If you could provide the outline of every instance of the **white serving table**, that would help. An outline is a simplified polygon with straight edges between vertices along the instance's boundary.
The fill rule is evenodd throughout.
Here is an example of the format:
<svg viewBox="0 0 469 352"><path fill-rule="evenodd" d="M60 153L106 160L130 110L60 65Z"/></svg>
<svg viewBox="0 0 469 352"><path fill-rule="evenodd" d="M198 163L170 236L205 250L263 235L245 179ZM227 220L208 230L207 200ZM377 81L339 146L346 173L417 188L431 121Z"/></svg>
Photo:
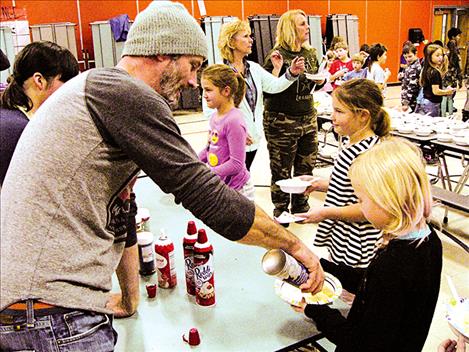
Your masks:
<svg viewBox="0 0 469 352"><path fill-rule="evenodd" d="M265 274L261 267L261 259L266 250L261 248L242 245L228 241L204 226L200 221L196 221L197 227L205 228L214 248L216 306L209 308L197 306L193 298L186 294L182 245L182 238L186 230L187 221L195 218L180 206L175 205L171 195L166 195L148 178L139 179L135 187L138 206L149 208L151 215L151 230L156 236L159 232L160 228L164 228L175 244L175 257L178 279L178 285L173 289L158 289L157 298L151 299L147 298L145 286L148 282L157 283L156 274L141 279L141 301L137 313L130 318L114 320L114 325L119 335L116 351L199 351L276 351L304 340L320 336L311 320L296 312L274 293L274 278ZM201 345L192 348L182 340L182 335L195 326L199 331L201 338ZM118 289L117 280L113 278L114 290ZM346 305L339 301L342 309L346 309Z"/></svg>

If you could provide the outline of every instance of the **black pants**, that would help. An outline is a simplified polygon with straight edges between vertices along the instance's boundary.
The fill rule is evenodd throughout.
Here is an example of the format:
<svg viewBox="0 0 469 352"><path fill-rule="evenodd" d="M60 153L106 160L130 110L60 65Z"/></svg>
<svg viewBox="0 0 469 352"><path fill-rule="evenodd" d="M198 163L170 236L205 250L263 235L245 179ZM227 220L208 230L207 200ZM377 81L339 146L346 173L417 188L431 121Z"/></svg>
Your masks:
<svg viewBox="0 0 469 352"><path fill-rule="evenodd" d="M250 151L246 151L246 156L245 163L248 171L250 171L250 168L252 164L254 159L257 152L257 148L256 150Z"/></svg>

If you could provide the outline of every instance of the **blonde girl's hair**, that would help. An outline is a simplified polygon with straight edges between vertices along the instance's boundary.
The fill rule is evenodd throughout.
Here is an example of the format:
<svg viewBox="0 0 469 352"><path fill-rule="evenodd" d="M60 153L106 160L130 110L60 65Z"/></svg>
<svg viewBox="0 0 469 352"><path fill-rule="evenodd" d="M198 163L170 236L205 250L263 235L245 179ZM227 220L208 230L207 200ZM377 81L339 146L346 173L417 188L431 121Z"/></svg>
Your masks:
<svg viewBox="0 0 469 352"><path fill-rule="evenodd" d="M244 79L241 74L236 72L228 66L223 64L215 64L207 67L202 73L202 79L205 79L211 82L213 85L221 90L227 87L231 88L229 98L232 98L236 107L238 107L244 97L245 93L245 83Z"/></svg>
<svg viewBox="0 0 469 352"><path fill-rule="evenodd" d="M223 24L218 41L218 47L220 51L222 58L226 60L231 63L235 62L234 61L234 48L233 46L234 36L241 31L247 31L250 35L251 31L248 21L242 21L238 19L234 21Z"/></svg>
<svg viewBox="0 0 469 352"><path fill-rule="evenodd" d="M442 78L446 74L448 67L448 60L445 54L443 64L440 68L436 66L431 62L431 57L436 51L441 50L444 55L444 48L437 44L428 44L424 49L424 62L421 73L420 78L420 85L425 86L429 84L430 80L431 72L432 68L438 71Z"/></svg>
<svg viewBox="0 0 469 352"><path fill-rule="evenodd" d="M376 83L368 79L353 79L348 81L347 81L333 91L333 95L337 100L355 114L365 110L369 111L370 119L370 127L375 134L380 137L384 137L389 134L391 125L391 120L389 115L383 107L383 95Z"/></svg>
<svg viewBox="0 0 469 352"><path fill-rule="evenodd" d="M406 234L416 226L421 227L430 215L432 202L431 188L425 168L425 163L418 147L403 138L391 137L384 140L356 158L348 172L353 185L354 180L359 180L367 197L368 197L385 212L390 216L391 221L382 229L384 233L383 240L385 246L392 239Z"/></svg>
<svg viewBox="0 0 469 352"><path fill-rule="evenodd" d="M277 26L276 35L276 39L275 48L280 47L294 51L299 51L303 47L308 49L310 46L308 42L304 42L299 48L296 41L299 35L296 28L295 17L298 15L303 15L306 19L306 15L304 11L299 9L294 10L290 10L284 13L280 18Z"/></svg>

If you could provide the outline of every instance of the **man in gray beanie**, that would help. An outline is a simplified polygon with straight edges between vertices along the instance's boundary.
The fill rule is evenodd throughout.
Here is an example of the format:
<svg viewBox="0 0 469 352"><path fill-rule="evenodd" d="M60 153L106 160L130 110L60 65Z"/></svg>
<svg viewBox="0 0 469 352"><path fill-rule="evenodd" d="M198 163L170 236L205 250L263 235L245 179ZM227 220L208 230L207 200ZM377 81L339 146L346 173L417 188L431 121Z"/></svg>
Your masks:
<svg viewBox="0 0 469 352"><path fill-rule="evenodd" d="M122 256L131 231L127 231L129 193L141 169L165 192L174 194L176 203L180 203L220 235L232 241L269 248L281 248L303 263L310 272L309 280L300 287L307 291L316 292L322 287L323 273L317 257L294 235L274 222L261 209L237 192L229 188L198 159L197 155L183 137L172 115L168 102L176 101L180 88L197 86L196 74L206 56L207 49L203 34L196 22L180 4L155 1L137 17L128 35L122 58L116 67L89 70L66 83L41 106L22 134L6 176L1 194L1 221L0 350L54 350L55 346L66 343L68 351L112 351L116 342L111 314L122 309L126 316L135 312L139 285L136 261ZM123 290L121 298L110 300L111 278L115 268Z"/></svg>

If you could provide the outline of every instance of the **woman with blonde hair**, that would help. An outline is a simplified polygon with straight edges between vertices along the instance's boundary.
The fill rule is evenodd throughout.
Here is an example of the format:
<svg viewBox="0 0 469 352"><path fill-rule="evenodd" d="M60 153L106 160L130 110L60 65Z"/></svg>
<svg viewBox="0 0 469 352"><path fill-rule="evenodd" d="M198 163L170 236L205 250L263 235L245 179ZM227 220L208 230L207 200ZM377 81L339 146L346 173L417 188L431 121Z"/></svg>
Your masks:
<svg viewBox="0 0 469 352"><path fill-rule="evenodd" d="M271 188L271 198L275 207L273 216L277 217L289 209L290 201L290 195L282 192L276 182L282 179L289 179L292 175L292 168L294 176L311 174L315 163L318 148L316 111L314 105L312 89L320 89L326 80L315 81L308 79L303 72L296 82L283 92L275 94L266 94L264 118L264 127L270 159L270 166L272 175ZM275 46L266 59L264 67L275 76L283 74L291 63L298 58L304 61L306 74L316 74L319 67L316 50L309 45L309 27L305 13L301 10L289 10L280 17L277 27L277 34ZM301 194L293 194L291 202L291 212L305 212L309 210L308 196ZM284 64L279 67L273 63L281 57Z"/></svg>
<svg viewBox="0 0 469 352"><path fill-rule="evenodd" d="M410 142L399 138L388 138L357 158L350 169L350 176L354 190L360 201L360 207L365 217L377 228L385 232L377 255L366 270L346 267L321 259L321 264L324 270L337 277L345 288L356 295L347 318L343 317L340 312L327 306L309 305L304 304L296 311L302 311L315 322L317 329L338 347L335 351L422 351L432 320L439 292L442 263L442 244L435 231L427 223L432 204L431 189L420 150Z"/></svg>
<svg viewBox="0 0 469 352"><path fill-rule="evenodd" d="M225 23L222 27L218 43L218 47L224 62L238 72L242 74L245 80L246 92L244 99L240 103L239 108L242 112L245 120L247 129L246 150L246 166L249 171L256 154L262 135L262 123L264 107L263 100L263 92L270 93L277 93L283 91L293 83L298 75L304 70L304 64L302 60L298 59L293 62L289 70L282 77L276 77L265 70L257 63L246 60L247 56L251 53L253 41L251 37L251 30L248 22L237 19L233 22ZM204 112L208 117L213 111L208 108L204 100ZM280 56L273 64L280 67L283 63Z"/></svg>

